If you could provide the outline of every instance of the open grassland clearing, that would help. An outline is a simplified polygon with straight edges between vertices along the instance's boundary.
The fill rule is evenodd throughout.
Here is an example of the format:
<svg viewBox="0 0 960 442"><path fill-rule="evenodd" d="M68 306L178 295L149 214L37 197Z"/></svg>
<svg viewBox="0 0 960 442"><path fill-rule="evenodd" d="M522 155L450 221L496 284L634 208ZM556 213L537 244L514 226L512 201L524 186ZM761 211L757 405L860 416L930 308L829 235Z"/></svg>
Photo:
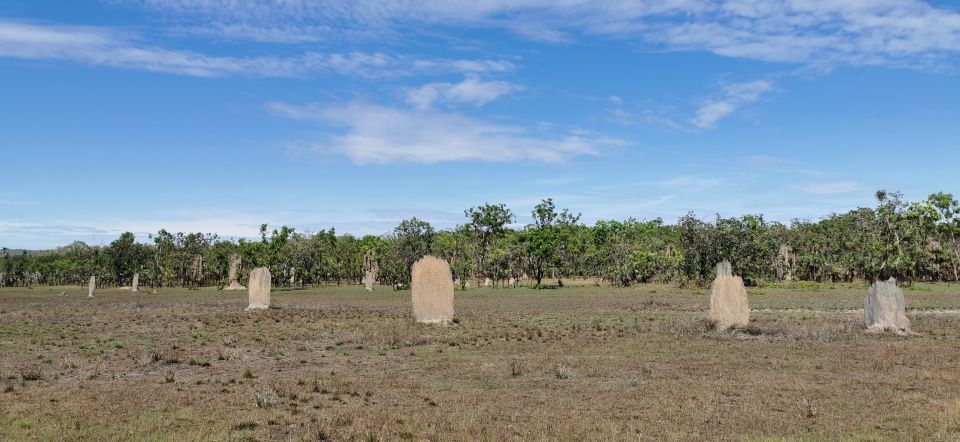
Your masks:
<svg viewBox="0 0 960 442"><path fill-rule="evenodd" d="M379 287L369 294L359 285L273 292L273 309L246 313L246 292L170 289L138 294L103 288L90 300L80 287L0 288L0 439L217 439L221 440L316 439L410 440L467 439L604 439L643 440L688 439L843 438L855 440L957 440L960 436L960 314L929 314L913 308L960 310L960 286L920 285L905 290L915 337L865 335L860 312L866 287L854 286L749 289L753 320L743 331L718 331L705 321L706 290L657 285L616 288L583 285L554 290L476 289L456 293L456 321L445 327L416 324L410 315L410 292Z"/></svg>

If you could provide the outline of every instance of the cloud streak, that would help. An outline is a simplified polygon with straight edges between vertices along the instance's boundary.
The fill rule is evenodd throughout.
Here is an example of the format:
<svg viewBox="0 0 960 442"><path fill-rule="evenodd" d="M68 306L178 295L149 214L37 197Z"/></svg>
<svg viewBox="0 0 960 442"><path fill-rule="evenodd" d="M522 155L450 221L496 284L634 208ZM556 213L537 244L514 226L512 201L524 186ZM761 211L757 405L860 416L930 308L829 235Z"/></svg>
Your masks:
<svg viewBox="0 0 960 442"><path fill-rule="evenodd" d="M620 38L670 50L706 51L725 57L745 58L770 62L807 64L828 67L838 65L890 65L902 67L933 67L960 52L960 13L919 0L832 1L774 0L669 0L649 1L615 0L600 2L585 0L554 1L536 0L477 2L381 0L359 0L347 2L334 0L127 0L152 10L172 15L180 20L202 28L211 22L265 29L276 34L281 28L301 39L317 38L315 26L321 27L326 36L341 34L354 36L358 33L393 34L413 24L503 29L529 39L558 43L573 40L584 34ZM249 32L232 34L236 38L257 38L263 33Z"/></svg>
<svg viewBox="0 0 960 442"><path fill-rule="evenodd" d="M268 108L274 113L283 117L308 121L331 127L336 133L328 136L323 141L301 143L299 147L325 154L344 156L358 164L428 164L469 161L510 162L515 161L562 162L576 156L599 154L602 150L625 145L624 141L573 130L563 131L533 132L524 128L477 119L456 113L440 112L428 109L414 110L352 101L348 104L331 106L313 104L300 106L283 103L269 103Z"/></svg>
<svg viewBox="0 0 960 442"><path fill-rule="evenodd" d="M431 108L437 102L452 104L465 103L482 106L501 97L523 89L518 85L503 81L484 81L472 74L459 83L430 83L414 89L408 90L406 94L406 102L421 110Z"/></svg>
<svg viewBox="0 0 960 442"><path fill-rule="evenodd" d="M718 97L706 101L701 104L691 122L697 129L714 129L719 121L731 115L742 106L759 101L764 95L774 90L774 83L770 80L758 80L754 81L730 84L724 87Z"/></svg>
<svg viewBox="0 0 960 442"><path fill-rule="evenodd" d="M502 60L425 59L375 52L322 53L310 52L288 57L266 56L237 57L209 55L191 51L173 50L142 44L132 36L108 28L44 25L0 20L0 57L25 59L70 61L84 64L201 77L252 76L257 77L306 77L318 74L355 75L365 77L399 76L423 74L502 72L513 69L513 63Z"/></svg>

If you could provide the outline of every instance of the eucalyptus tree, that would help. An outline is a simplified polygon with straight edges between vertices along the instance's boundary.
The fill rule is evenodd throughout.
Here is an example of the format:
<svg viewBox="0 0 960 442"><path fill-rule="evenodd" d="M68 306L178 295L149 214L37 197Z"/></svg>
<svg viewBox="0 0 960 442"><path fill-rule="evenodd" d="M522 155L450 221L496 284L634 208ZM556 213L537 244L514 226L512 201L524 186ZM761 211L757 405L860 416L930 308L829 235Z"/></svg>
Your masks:
<svg viewBox="0 0 960 442"><path fill-rule="evenodd" d="M580 215L574 215L567 209L558 212L552 198L546 198L536 205L532 211L533 223L525 227L524 233L520 238L532 275L539 287L548 270L555 269L570 252L569 241L573 229L579 221Z"/></svg>
<svg viewBox="0 0 960 442"><path fill-rule="evenodd" d="M714 225L713 246L714 261L729 260L747 283L756 283L767 275L775 274L776 257L780 246L773 241L773 237L769 235L770 227L762 215L746 215L739 218L722 218L718 216Z"/></svg>
<svg viewBox="0 0 960 442"><path fill-rule="evenodd" d="M579 222L581 215L565 217L562 213L559 222L559 227L561 239L559 253L559 264L557 270L557 278L587 276L585 271L593 253L593 235L592 228Z"/></svg>
<svg viewBox="0 0 960 442"><path fill-rule="evenodd" d="M935 209L938 215L935 222L935 233L942 248L946 255L946 260L950 275L954 281L960 280L960 203L949 193L936 193L928 196L925 203Z"/></svg>
<svg viewBox="0 0 960 442"><path fill-rule="evenodd" d="M109 271L116 285L123 285L131 282L134 274L138 272L149 262L152 251L145 244L137 243L133 233L129 232L123 232L118 239L113 241L104 250Z"/></svg>
<svg viewBox="0 0 960 442"><path fill-rule="evenodd" d="M476 263L481 276L497 278L492 267L487 262L491 247L496 240L504 235L508 224L512 223L515 218L511 210L507 208L505 204L491 204L487 203L482 206L468 208L463 212L469 220L467 227L475 242Z"/></svg>
<svg viewBox="0 0 960 442"><path fill-rule="evenodd" d="M694 213L691 212L679 219L678 224L680 235L680 245L683 252L682 273L688 280L698 280L702 281L707 279L714 266L719 260L713 246L714 226L699 219Z"/></svg>
<svg viewBox="0 0 960 442"><path fill-rule="evenodd" d="M635 278L636 271L633 258L640 240L634 235L638 232L630 227L637 221L631 218L623 222L615 220L601 220L596 223L593 229L595 247L597 251L597 275L615 284L629 286Z"/></svg>
<svg viewBox="0 0 960 442"><path fill-rule="evenodd" d="M903 212L905 204L902 200L902 194L898 192L891 192L884 190L878 190L875 195L878 205L876 211L876 218L878 238L879 254L881 258L881 266L872 272L874 277L881 279L891 276L903 279L909 276L909 270L910 266L909 259L904 247L904 232Z"/></svg>
<svg viewBox="0 0 960 442"><path fill-rule="evenodd" d="M163 286L172 279L174 273L175 261L174 255L176 246L174 242L173 235L164 229L162 229L155 235L150 234L149 238L153 240L154 244L154 260L153 265L154 269L153 273L154 277L150 282L154 287L159 286Z"/></svg>
<svg viewBox="0 0 960 442"><path fill-rule="evenodd" d="M8 286L9 281L13 281L13 262L10 256L10 251L8 247L3 247L0 250L0 287Z"/></svg>
<svg viewBox="0 0 960 442"><path fill-rule="evenodd" d="M264 251L266 255L264 265L271 267L271 273L275 275L282 275L287 273L289 268L289 257L285 253L288 242L296 230L285 225L278 229L273 229L267 237L268 225L263 223L260 228L261 243L265 245Z"/></svg>
<svg viewBox="0 0 960 442"><path fill-rule="evenodd" d="M293 285L298 282L305 283L310 283L313 279L313 274L311 270L319 266L319 255L312 241L313 235L299 232L294 232L289 239L284 253L285 259L289 266L291 274L284 279L285 283ZM293 276L295 279L293 282L289 276Z"/></svg>
<svg viewBox="0 0 960 442"><path fill-rule="evenodd" d="M52 253L62 256L64 259L60 261L65 268L61 270L64 275L66 280L71 284L81 284L87 282L91 274L98 273L97 265L98 261L99 249L89 245L81 241L77 241L56 250Z"/></svg>
<svg viewBox="0 0 960 442"><path fill-rule="evenodd" d="M336 257L337 245L337 235L335 229L332 228L328 230L321 230L314 234L310 240L311 252L315 263L313 267L305 269L313 281L319 283L333 279L335 274L335 268L338 262Z"/></svg>
<svg viewBox="0 0 960 442"><path fill-rule="evenodd" d="M601 220L593 227L596 264L594 274L617 285L627 286L634 282L648 282L653 279L670 280L678 277L683 257L679 251L679 230L673 226L666 226L660 218L647 221L639 221L630 217L626 221L608 220Z"/></svg>
<svg viewBox="0 0 960 442"><path fill-rule="evenodd" d="M26 250L21 250L20 253L12 252L7 248L2 248L2 266L0 266L0 286L25 286L30 285L30 280L29 276L35 264Z"/></svg>
<svg viewBox="0 0 960 442"><path fill-rule="evenodd" d="M437 233L433 242L433 249L435 254L449 262L453 276L460 281L461 288L465 288L468 280L476 271L477 267L476 259L478 255L474 248L478 246L471 233L471 227L467 225L461 225L452 230Z"/></svg>
<svg viewBox="0 0 960 442"><path fill-rule="evenodd" d="M231 241L223 240L217 240L211 245L211 249L208 254L210 258L208 261L207 271L211 273L211 279L217 281L217 285L225 285L229 283L228 279L230 266L232 262L232 258L234 254L239 254L238 246Z"/></svg>
<svg viewBox="0 0 960 442"><path fill-rule="evenodd" d="M510 278L519 279L523 272L522 253L518 240L518 236L517 232L509 229L499 236L492 242L488 256L490 272L489 276L495 281L500 281L509 280Z"/></svg>
<svg viewBox="0 0 960 442"><path fill-rule="evenodd" d="M911 280L931 280L938 277L945 264L945 257L943 251L943 244L938 233L938 223L941 215L937 208L925 201L908 203L904 209L902 221L905 247L904 251L907 260L910 264L907 269Z"/></svg>
<svg viewBox="0 0 960 442"><path fill-rule="evenodd" d="M353 235L345 234L336 237L335 247L332 251L332 258L330 261L333 265L331 269L335 280L338 285L342 284L345 281L354 281L360 279L362 257L358 241Z"/></svg>
<svg viewBox="0 0 960 442"><path fill-rule="evenodd" d="M405 276L401 276L401 282L405 283L409 283L409 272L415 262L427 254L431 253L435 232L430 223L413 217L402 221L395 227L392 238L395 242L397 253L405 266Z"/></svg>
<svg viewBox="0 0 960 442"><path fill-rule="evenodd" d="M371 235L366 235L358 240L357 245L358 260L357 265L358 269L362 272L366 271L363 266L364 258L368 252L371 254L374 262L378 265L375 267L379 270L380 264L388 254L384 251L388 246L387 241L379 236ZM381 279L379 272L374 276L375 280ZM363 278L362 273L359 277Z"/></svg>

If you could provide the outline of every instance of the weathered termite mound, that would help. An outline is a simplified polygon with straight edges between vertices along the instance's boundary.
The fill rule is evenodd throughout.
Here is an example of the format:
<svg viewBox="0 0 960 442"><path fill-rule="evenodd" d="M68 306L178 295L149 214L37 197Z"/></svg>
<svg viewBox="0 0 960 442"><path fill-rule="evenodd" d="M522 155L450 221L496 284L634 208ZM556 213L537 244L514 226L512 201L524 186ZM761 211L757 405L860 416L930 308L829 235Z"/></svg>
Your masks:
<svg viewBox="0 0 960 442"><path fill-rule="evenodd" d="M905 313L905 299L902 291L897 285L895 280L891 278L890 280L874 282L870 287L864 301L864 312L865 326L869 332L891 332L901 335L911 334L910 322Z"/></svg>
<svg viewBox="0 0 960 442"><path fill-rule="evenodd" d="M418 322L427 323L445 323L451 321L454 315L454 291L452 274L449 264L444 260L431 256L425 256L414 264L412 270L411 285L413 309L414 316Z"/></svg>
<svg viewBox="0 0 960 442"><path fill-rule="evenodd" d="M717 264L717 275L712 285L710 295L710 308L708 317L721 328L727 328L747 325L750 320L750 309L744 284L742 278L732 274L731 264L726 261Z"/></svg>

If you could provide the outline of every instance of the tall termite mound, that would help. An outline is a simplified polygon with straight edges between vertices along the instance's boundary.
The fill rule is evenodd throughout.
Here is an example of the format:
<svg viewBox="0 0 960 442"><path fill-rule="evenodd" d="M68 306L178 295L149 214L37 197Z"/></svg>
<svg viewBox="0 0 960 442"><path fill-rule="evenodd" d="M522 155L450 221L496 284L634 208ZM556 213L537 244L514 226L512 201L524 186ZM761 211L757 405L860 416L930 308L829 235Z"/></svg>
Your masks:
<svg viewBox="0 0 960 442"><path fill-rule="evenodd" d="M425 256L414 264L412 270L411 285L413 309L414 316L418 322L427 323L445 323L451 321L454 315L454 291L452 274L449 264L444 260L431 256Z"/></svg>
<svg viewBox="0 0 960 442"><path fill-rule="evenodd" d="M709 318L721 328L727 328L747 325L750 320L750 309L744 284L741 276L733 276L731 264L726 260L717 264L716 271L717 275L711 286Z"/></svg>
<svg viewBox="0 0 960 442"><path fill-rule="evenodd" d="M865 325L870 332L879 332L890 331L900 335L911 334L910 322L905 313L905 299L902 291L892 277L889 281L876 281L869 288L864 301L864 315Z"/></svg>

